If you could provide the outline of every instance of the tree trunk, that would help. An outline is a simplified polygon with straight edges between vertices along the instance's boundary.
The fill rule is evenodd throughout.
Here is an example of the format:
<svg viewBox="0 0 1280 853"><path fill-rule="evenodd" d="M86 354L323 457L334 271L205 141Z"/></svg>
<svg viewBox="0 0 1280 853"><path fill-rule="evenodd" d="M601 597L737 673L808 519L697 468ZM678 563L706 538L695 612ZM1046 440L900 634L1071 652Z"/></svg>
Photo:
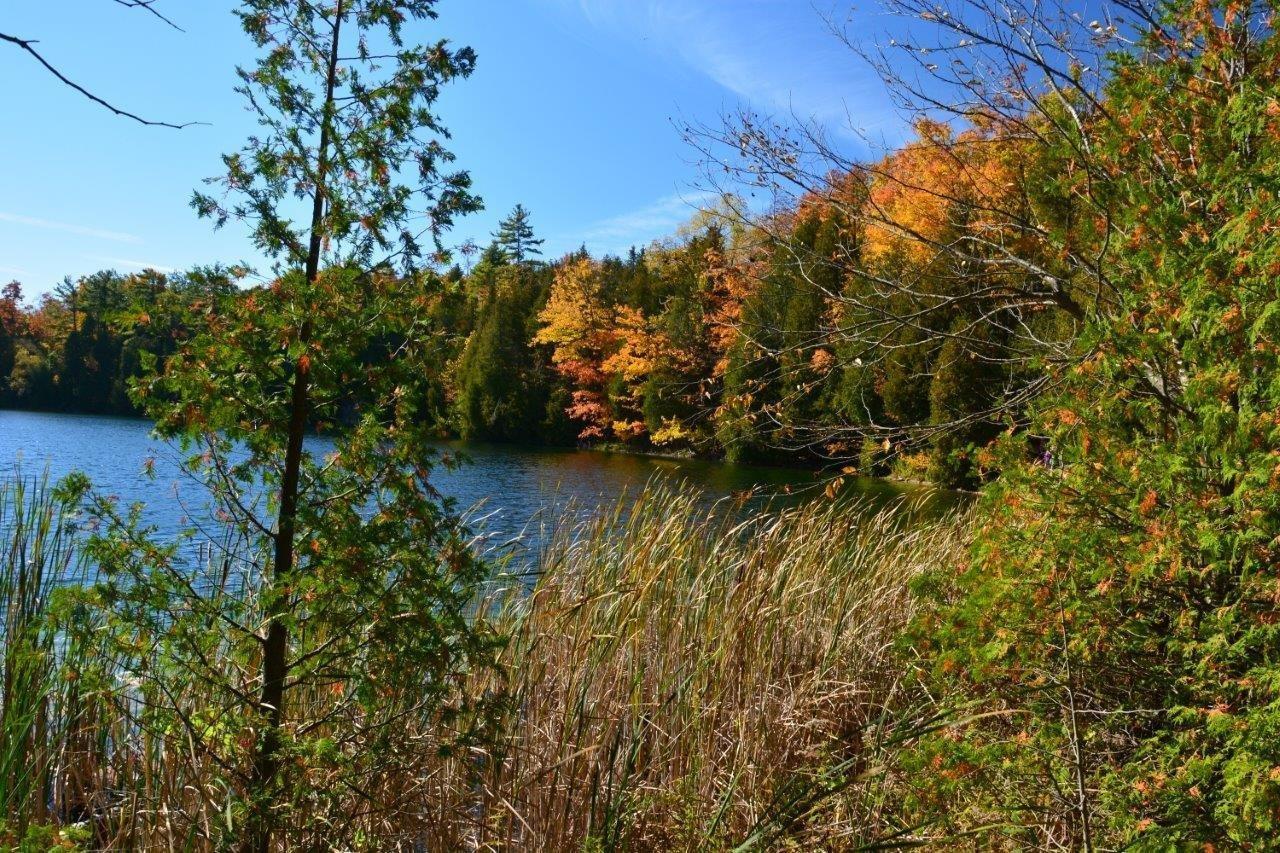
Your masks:
<svg viewBox="0 0 1280 853"><path fill-rule="evenodd" d="M262 685L258 710L266 719L255 756L250 793L254 801L246 848L257 853L268 853L272 844L274 790L281 766L280 755L285 708L285 687L288 676L289 631L285 619L291 607L287 591L282 591L293 571L300 471L309 407L309 361L301 356L294 364L287 438L270 583L274 589L269 614L267 635L263 642ZM323 240L323 219L325 211L325 182L329 165L330 134L339 59L339 39L344 3L340 0L335 9L317 161L309 244L305 270L308 293L317 281ZM312 324L306 311L298 339L305 347L312 337Z"/></svg>

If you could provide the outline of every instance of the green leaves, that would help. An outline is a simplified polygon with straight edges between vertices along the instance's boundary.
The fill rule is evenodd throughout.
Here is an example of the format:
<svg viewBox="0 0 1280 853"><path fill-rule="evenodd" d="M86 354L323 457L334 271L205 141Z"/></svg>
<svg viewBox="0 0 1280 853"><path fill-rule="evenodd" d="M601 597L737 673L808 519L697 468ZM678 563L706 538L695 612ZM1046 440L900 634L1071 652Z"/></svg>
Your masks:
<svg viewBox="0 0 1280 853"><path fill-rule="evenodd" d="M419 272L426 233L436 246L454 216L477 207L467 174L437 171L451 157L438 141L446 135L430 108L444 82L470 73L475 54L445 46L403 47L402 25L434 16L428 0L342 0L321 6L289 0L246 0L239 13L246 31L263 52L252 70L240 69L241 90L262 126L241 151L224 157L225 174L209 182L222 192L195 193L192 207L219 227L233 220L248 225L252 241L275 259L277 278L204 314L199 330L139 392L161 435L178 441L189 454L185 468L207 488L213 516L198 519L201 538L214 536L210 560L188 560L194 532L175 542L157 543L136 509L123 511L104 500L95 505L104 530L89 547L105 574L101 602L122 667L139 680L147 726L172 751L196 742L215 768L201 780L231 793L226 815L195 824L226 826L227 838L264 850L327 826L326 845L343 844L331 831L353 813L385 808L387 826L423 809L415 791L386 792L382 799L364 794L389 780L411 786L420 755L395 741L405 727L446 744L493 699L460 695L462 674L492 666L497 639L469 607L485 568L468 549L466 532L431 483L434 430L427 415L444 360L420 312L441 286L433 274ZM323 433L334 450L320 458L310 442ZM204 695L207 711L189 707L191 695Z"/></svg>
<svg viewBox="0 0 1280 853"><path fill-rule="evenodd" d="M241 91L257 113L264 132L249 139L242 153L225 157L226 173L209 181L223 190L222 196L196 194L192 208L220 226L233 219L247 225L256 245L278 261L277 273L306 264L313 237L325 248L319 267L353 265L367 270L385 262L409 274L420 265L424 236L441 252L440 238L456 216L479 209L466 172L443 173L439 168L453 159L441 143L448 136L431 109L444 83L470 75L476 56L469 48L451 49L446 41L406 49L402 41L402 26L409 21L435 18L431 0L350 0L324 9L270 0L245 3L239 13L246 31L265 52L254 69L240 69ZM318 230L296 222L287 210L292 199L311 202L318 194L324 198ZM357 29L340 51L330 90L326 84L333 36L344 25ZM417 175L402 175L403 165L415 162ZM370 41L388 43L390 52L370 48Z"/></svg>
<svg viewBox="0 0 1280 853"><path fill-rule="evenodd" d="M1280 297L1273 284L1278 261L1274 167L1280 146L1273 122L1274 62L1280 43L1267 28L1250 37L1214 16L1233 14L1224 8L1169 4L1167 24L1178 36L1122 63L1107 90L1106 111L1086 128L1094 158L1079 165L1107 178L1096 192L1122 249L1099 255L1116 294L1087 328L1055 393L1032 410L1033 431L1049 437L1058 469L1026 464L1018 438L1004 442L1004 480L984 499L991 518L969 567L926 586L936 604L915 635L930 645L931 686L958 701L980 700L1024 713L1023 734L1001 725L981 726L965 736L974 776L926 782L961 803L960 825L978 825L1013 802L1026 811L1007 816L1007 828L1037 842L1160 849L1196 842L1265 846L1274 840L1278 751L1274 719L1280 640L1274 615L1276 543L1280 530L1276 424L1280 356L1271 333Z"/></svg>

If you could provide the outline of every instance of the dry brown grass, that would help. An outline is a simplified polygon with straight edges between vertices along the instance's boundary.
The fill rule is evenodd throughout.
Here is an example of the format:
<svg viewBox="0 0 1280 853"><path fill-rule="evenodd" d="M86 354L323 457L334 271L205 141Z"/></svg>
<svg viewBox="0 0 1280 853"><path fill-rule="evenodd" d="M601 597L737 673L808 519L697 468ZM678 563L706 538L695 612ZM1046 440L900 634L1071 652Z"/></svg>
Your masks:
<svg viewBox="0 0 1280 853"><path fill-rule="evenodd" d="M887 739L910 693L895 643L914 608L908 581L924 569L962 560L965 520L920 521L904 514L819 501L777 512L745 513L722 506L708 511L693 494L658 487L619 504L613 513L558 528L538 562L541 577L531 590L515 581L489 599L485 611L511 637L503 659L505 678L488 673L467 686L472 695L508 695L511 700L490 744L460 752L441 749L453 738L436 715L407 712L390 742L348 744L346 761L361 762L361 750L381 750L375 765L395 771L368 773L358 791L327 784L323 767L300 771L300 798L281 820L291 847L441 850L580 850L853 849L892 832L896 778ZM128 685L60 683L56 674L100 663L90 630L61 645L63 660L46 665L37 701L49 712L40 724L40 790L11 794L7 813L55 824L82 821L97 845L124 849L218 849L231 836L235 798L199 743L184 735L147 729ZM192 715L211 701L197 683L174 684L164 700ZM317 717L335 700L326 690L310 697ZM11 690L4 695L6 711L34 698ZM12 743L33 743L26 727ZM334 735L349 722L337 715Z"/></svg>
<svg viewBox="0 0 1280 853"><path fill-rule="evenodd" d="M965 527L961 521L910 522L908 514L823 502L731 522L732 512L701 510L692 495L658 489L608 516L559 531L542 560L542 575L531 595L510 597L499 616L513 637L506 661L517 701L501 748L485 757L482 794L465 812L477 818L469 832L438 841L474 847L529 850L698 850L802 844L827 849L849 849L898 829L883 809L892 802L893 773L879 765L902 686L902 665L891 649L914 609L908 581L923 569L962 559Z"/></svg>

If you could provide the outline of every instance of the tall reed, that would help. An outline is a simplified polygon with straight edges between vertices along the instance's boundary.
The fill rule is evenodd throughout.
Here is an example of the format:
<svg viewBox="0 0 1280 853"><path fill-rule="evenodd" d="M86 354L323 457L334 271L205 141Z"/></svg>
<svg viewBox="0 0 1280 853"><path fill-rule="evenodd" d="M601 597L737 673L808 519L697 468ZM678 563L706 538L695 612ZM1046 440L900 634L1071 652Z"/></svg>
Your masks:
<svg viewBox="0 0 1280 853"><path fill-rule="evenodd" d="M69 650L60 643L51 610L57 589L74 578L74 553L71 522L65 508L55 497L46 480L17 476L0 484L0 642L0 810L6 837L23 838L30 825L48 822L63 754L64 736L73 723L67 713L68 685L63 668Z"/></svg>
<svg viewBox="0 0 1280 853"><path fill-rule="evenodd" d="M892 808L897 791L891 743L911 694L895 643L914 606L908 583L922 569L961 559L967 530L963 520L922 521L908 513L820 501L774 512L705 505L694 492L656 486L604 513L557 526L536 560L537 583L514 578L477 609L509 636L501 672L477 676L466 686L471 696L506 696L506 712L473 744L456 738L459 722L406 705L394 737L362 742L338 692L323 689L298 700L314 718L326 717L349 762L378 767L358 789L328 784L323 760L306 771L286 836L310 848L449 850L667 850L768 849L803 844L826 849L853 849L896 832ZM53 607L55 590L77 564L68 517L46 488L12 482L0 488L0 525L6 546L0 592L4 615L4 689L0 723L0 801L7 819L0 842L20 840L28 827L77 825L88 846L115 849L220 849L232 837L233 790L190 730L154 726L158 704L188 716L210 713L218 693L167 658L156 638L138 644L137 659L122 664L91 608ZM212 596L249 618L256 606L241 584L226 582ZM233 680L243 668L232 654L215 654ZM141 688L126 673L146 670L148 682Z"/></svg>
<svg viewBox="0 0 1280 853"><path fill-rule="evenodd" d="M457 834L433 839L439 848L546 850L652 850L771 849L783 840L849 850L899 830L886 810L896 779L883 760L902 695L904 669L892 648L914 607L908 582L924 568L962 559L966 527L958 518L927 523L904 512L822 501L744 518L722 506L708 510L689 492L654 487L606 515L560 529L540 559L541 577L529 594L518 591L506 600L498 616L511 636L506 662L515 701L502 743L479 759L482 782L477 794L454 768L437 801L475 819L466 829L442 819Z"/></svg>

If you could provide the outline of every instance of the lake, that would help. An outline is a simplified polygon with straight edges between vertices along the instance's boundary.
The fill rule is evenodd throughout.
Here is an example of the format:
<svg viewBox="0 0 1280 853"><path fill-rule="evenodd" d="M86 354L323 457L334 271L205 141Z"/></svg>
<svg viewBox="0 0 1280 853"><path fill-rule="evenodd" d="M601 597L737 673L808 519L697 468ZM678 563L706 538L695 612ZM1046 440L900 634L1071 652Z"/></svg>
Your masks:
<svg viewBox="0 0 1280 853"><path fill-rule="evenodd" d="M442 444L469 457L469 464L454 470L439 470L434 476L435 487L477 518L492 541L499 542L529 532L535 541L538 522L561 516L568 507L587 512L613 503L623 494L634 494L652 479L680 480L697 489L708 503L751 489L760 490L759 504L781 494L786 501L821 492L821 475L805 469L735 465L706 460L665 458L585 450L564 450L476 444ZM179 451L151 436L149 421L101 416L0 411L0 462L7 475L20 468L26 477L48 472L54 480L78 469L89 476L98 490L118 497L125 505L139 501L147 504L146 518L164 535L182 529L189 514L204 506L203 490L178 470ZM941 512L960 501L955 494L868 478L847 481L842 491L880 507L911 497L926 514ZM148 477L144 469L148 459L155 459L155 477ZM317 453L323 451L324 439L315 439Z"/></svg>

